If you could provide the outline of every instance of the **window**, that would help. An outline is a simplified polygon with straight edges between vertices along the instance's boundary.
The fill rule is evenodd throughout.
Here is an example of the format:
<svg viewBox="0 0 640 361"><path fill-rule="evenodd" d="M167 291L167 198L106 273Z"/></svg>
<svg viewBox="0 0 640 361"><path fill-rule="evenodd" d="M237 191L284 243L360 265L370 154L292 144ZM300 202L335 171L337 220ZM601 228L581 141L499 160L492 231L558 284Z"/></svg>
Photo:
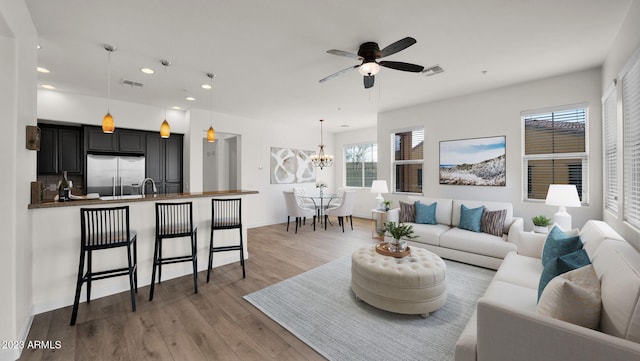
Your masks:
<svg viewBox="0 0 640 361"><path fill-rule="evenodd" d="M394 133L393 137L394 155L393 167L394 169L394 192L422 193L423 164L424 150L424 129L421 128Z"/></svg>
<svg viewBox="0 0 640 361"><path fill-rule="evenodd" d="M603 161L604 165L604 208L615 215L618 215L618 199L617 164L618 159L617 148L617 119L616 115L617 99L615 86L612 86L606 93L602 100L604 143L604 157Z"/></svg>
<svg viewBox="0 0 640 361"><path fill-rule="evenodd" d="M623 204L624 220L633 226L640 228L640 56L640 52L636 52L636 54L622 77L622 100L623 130L623 152L624 162L623 191L624 195Z"/></svg>
<svg viewBox="0 0 640 361"><path fill-rule="evenodd" d="M576 185L581 201L587 203L588 156L586 143L587 137L587 110L586 105L577 105L550 110L529 112L523 113L523 154L524 200L545 200L549 184L572 184Z"/></svg>
<svg viewBox="0 0 640 361"><path fill-rule="evenodd" d="M345 183L347 187L370 187L373 180L377 179L377 144L360 144L356 145L347 145L344 147L345 163Z"/></svg>

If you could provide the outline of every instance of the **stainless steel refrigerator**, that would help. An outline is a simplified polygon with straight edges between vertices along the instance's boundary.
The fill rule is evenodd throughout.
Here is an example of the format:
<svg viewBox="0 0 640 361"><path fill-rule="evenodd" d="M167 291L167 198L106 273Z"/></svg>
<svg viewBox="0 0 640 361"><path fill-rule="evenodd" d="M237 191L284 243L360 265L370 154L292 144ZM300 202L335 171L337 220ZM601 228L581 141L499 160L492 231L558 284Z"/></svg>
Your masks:
<svg viewBox="0 0 640 361"><path fill-rule="evenodd" d="M99 155L89 154L87 157L87 193L98 193L102 196L119 196L135 194L140 194L140 184L145 178L145 160L144 156L119 156Z"/></svg>

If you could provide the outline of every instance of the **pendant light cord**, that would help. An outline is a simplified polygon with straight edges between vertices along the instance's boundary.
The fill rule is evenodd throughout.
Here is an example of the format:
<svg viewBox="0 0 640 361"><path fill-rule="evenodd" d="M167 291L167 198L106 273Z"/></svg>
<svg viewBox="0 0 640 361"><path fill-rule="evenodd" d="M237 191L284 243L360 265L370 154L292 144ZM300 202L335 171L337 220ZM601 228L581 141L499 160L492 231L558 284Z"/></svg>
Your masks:
<svg viewBox="0 0 640 361"><path fill-rule="evenodd" d="M111 71L111 64L110 66L111 60L111 52L114 50L107 49L108 55L108 84L107 91L108 109L108 113L110 113L110 89Z"/></svg>

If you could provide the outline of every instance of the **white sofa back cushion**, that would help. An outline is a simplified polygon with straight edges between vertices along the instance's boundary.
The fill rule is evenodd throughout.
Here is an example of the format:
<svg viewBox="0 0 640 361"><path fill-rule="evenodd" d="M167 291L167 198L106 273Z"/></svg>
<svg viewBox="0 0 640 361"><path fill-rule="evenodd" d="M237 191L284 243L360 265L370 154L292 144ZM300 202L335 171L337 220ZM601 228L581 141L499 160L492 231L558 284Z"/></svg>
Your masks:
<svg viewBox="0 0 640 361"><path fill-rule="evenodd" d="M459 225L460 219L460 208L463 203L467 208L477 208L483 206L489 211L494 211L499 210L506 209L507 213L504 223L503 232L508 233L510 227L513 222L513 207L511 203L505 202L477 201L475 200L453 200L452 225L456 227Z"/></svg>
<svg viewBox="0 0 640 361"><path fill-rule="evenodd" d="M436 223L451 226L452 224L452 199L436 198L423 197L415 196L409 196L408 198L409 202L414 202L418 201L423 204L429 205L437 201L436 212Z"/></svg>
<svg viewBox="0 0 640 361"><path fill-rule="evenodd" d="M617 233L605 222L596 220L589 220L582 228L579 233L580 238L583 243L583 247L587 252L591 260L592 259L596 250L605 239L612 239L621 241L625 240Z"/></svg>
<svg viewBox="0 0 640 361"><path fill-rule="evenodd" d="M628 242L611 239L604 239L596 250L591 260L601 283L602 311L600 326L602 332L618 337L624 338L634 342L640 342L640 254Z"/></svg>

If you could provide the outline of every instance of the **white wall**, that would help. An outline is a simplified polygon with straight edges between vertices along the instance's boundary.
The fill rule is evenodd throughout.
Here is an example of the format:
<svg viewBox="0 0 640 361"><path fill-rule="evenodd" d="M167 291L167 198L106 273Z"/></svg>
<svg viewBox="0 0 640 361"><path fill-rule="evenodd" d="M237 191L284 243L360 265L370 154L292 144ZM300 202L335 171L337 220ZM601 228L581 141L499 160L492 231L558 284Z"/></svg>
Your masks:
<svg viewBox="0 0 640 361"><path fill-rule="evenodd" d="M379 152L378 177L387 180L391 187L391 135L395 129L422 125L425 130L425 156L423 182L423 191L426 196L475 200L492 200L513 202L514 214L525 219L525 228L532 229L531 217L540 214L553 215L557 209L545 205L523 202L522 186L521 123L521 111L585 102L589 103L589 206L569 209L575 227L580 227L589 219L602 219L601 124L601 69L593 69L498 89L378 114L378 146ZM493 136L506 135L507 184L503 187L491 187L440 185L438 176L439 162L439 141ZM393 199L403 198L394 194Z"/></svg>
<svg viewBox="0 0 640 361"><path fill-rule="evenodd" d="M36 124L36 91L37 35L26 6L22 0L8 0L0 2L0 110L4 136L0 146L0 158L4 174L0 179L0 187L6 190L0 210L0 227L2 231L2 241L0 241L0 284L2 288L2 295L0 299L0 341L20 341L26 338L32 318L32 262L31 255L32 217L26 206L30 201L30 182L36 180L36 152L25 149L25 126ZM18 357L20 350L0 349L0 360L13 360Z"/></svg>
<svg viewBox="0 0 640 361"><path fill-rule="evenodd" d="M336 144L335 149L335 158L336 162L335 169L335 181L336 187L345 187L345 172L344 146L365 143L377 143L377 127L371 127L335 134L335 140ZM373 208L376 195L371 193L369 187L363 188L355 188L351 187L350 190L356 190L356 200L353 215L358 217L371 218L371 209Z"/></svg>
<svg viewBox="0 0 640 361"><path fill-rule="evenodd" d="M601 83L603 94L612 83L614 78L619 78L619 74L634 52L640 49L640 1L633 1L626 17L608 55L603 66L602 85ZM622 154L623 153L619 152L618 161L618 185L619 193L618 198L619 208L618 215L614 215L608 211L603 211L603 219L614 228L640 251L640 230L637 229L627 224L622 220L624 199L622 192L624 164ZM620 83L618 83L617 91L618 111L617 117L618 123L618 150L622 149L622 138L623 121L621 111L621 103L622 99Z"/></svg>

